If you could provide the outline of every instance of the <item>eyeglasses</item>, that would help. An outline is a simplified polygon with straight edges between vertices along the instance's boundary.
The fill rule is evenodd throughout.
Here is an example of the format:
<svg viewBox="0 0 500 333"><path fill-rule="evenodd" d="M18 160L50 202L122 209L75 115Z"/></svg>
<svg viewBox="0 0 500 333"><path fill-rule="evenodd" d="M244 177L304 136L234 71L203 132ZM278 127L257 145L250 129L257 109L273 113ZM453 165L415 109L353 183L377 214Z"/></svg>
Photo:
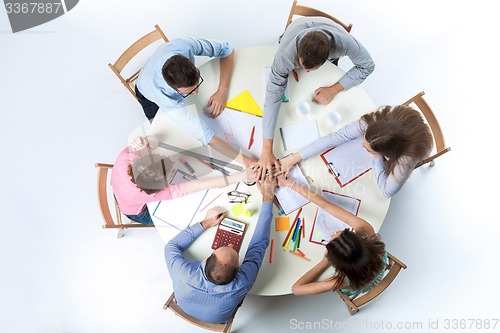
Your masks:
<svg viewBox="0 0 500 333"><path fill-rule="evenodd" d="M250 194L248 193L241 192L237 191L231 191L227 193L228 198L230 203L244 203L246 204L249 198Z"/></svg>
<svg viewBox="0 0 500 333"><path fill-rule="evenodd" d="M203 82L204 80L202 76L200 74L200 82L196 85L197 86L188 93L181 93L180 91L176 90L183 98L186 98L198 89Z"/></svg>

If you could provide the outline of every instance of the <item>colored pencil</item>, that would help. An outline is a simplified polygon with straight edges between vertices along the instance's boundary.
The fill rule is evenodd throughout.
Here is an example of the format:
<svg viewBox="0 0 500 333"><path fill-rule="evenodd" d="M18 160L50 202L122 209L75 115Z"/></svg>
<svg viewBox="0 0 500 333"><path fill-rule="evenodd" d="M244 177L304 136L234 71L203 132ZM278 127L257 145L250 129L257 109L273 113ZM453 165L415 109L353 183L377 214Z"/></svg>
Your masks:
<svg viewBox="0 0 500 333"><path fill-rule="evenodd" d="M289 250L290 253L295 255L305 260L310 261L311 261L311 259L301 255L300 253L292 251L293 250Z"/></svg>
<svg viewBox="0 0 500 333"><path fill-rule="evenodd" d="M300 208L289 230L282 245L282 246L286 246L285 245L289 239L289 237L292 232L292 230L294 230L295 225L300 214L302 210L302 208ZM286 250L286 249L287 248L283 249Z"/></svg>
<svg viewBox="0 0 500 333"><path fill-rule="evenodd" d="M274 239L275 238L271 239L270 252L269 258L269 262L272 263L274 251Z"/></svg>
<svg viewBox="0 0 500 333"><path fill-rule="evenodd" d="M297 249L297 252L301 255L305 257L305 254L299 249Z"/></svg>

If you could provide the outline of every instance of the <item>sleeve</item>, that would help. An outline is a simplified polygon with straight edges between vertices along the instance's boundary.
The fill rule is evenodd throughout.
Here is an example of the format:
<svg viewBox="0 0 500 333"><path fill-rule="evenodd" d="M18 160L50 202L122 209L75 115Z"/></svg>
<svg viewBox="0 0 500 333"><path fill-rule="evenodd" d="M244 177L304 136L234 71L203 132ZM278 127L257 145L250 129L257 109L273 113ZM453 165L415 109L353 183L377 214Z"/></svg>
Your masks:
<svg viewBox="0 0 500 333"><path fill-rule="evenodd" d="M294 57L285 49L278 49L273 62L271 69L270 77L267 83L264 109L262 123L263 139L273 139L279 110L281 105L285 90L288 83L288 78L289 74L294 68L293 62L290 60Z"/></svg>
<svg viewBox="0 0 500 333"><path fill-rule="evenodd" d="M188 108L183 106L179 108L164 110L166 115L175 122L187 132L192 136L200 141L204 145L208 145L212 139L214 135L213 131L209 127L205 121L195 112L190 112Z"/></svg>
<svg viewBox="0 0 500 333"><path fill-rule="evenodd" d="M245 258L239 269L240 278L244 279L246 285L249 290L253 285L255 281L270 239L270 229L272 217L272 202L263 202L256 228L246 253Z"/></svg>
<svg viewBox="0 0 500 333"><path fill-rule="evenodd" d="M354 86L360 84L375 70L375 65L370 55L363 45L351 36L351 37L348 41L345 55L348 56L354 65L339 81L339 82L346 91Z"/></svg>
<svg viewBox="0 0 500 333"><path fill-rule="evenodd" d="M171 276L173 276L183 269L186 263L183 253L185 249L186 249L202 234L204 230L200 222L193 225L183 230L168 242L165 247L164 250L165 261L168 269Z"/></svg>
<svg viewBox="0 0 500 333"><path fill-rule="evenodd" d="M233 50L232 46L229 42L225 41L220 41L208 39L185 39L186 42L195 56L204 56L221 58L225 58L231 54Z"/></svg>
<svg viewBox="0 0 500 333"><path fill-rule="evenodd" d="M398 192L409 178L417 163L411 159L404 156L399 159L394 169L394 173L388 174L385 160L381 155L373 160L372 167L374 174L376 178L377 184L384 196L391 197Z"/></svg>
<svg viewBox="0 0 500 333"><path fill-rule="evenodd" d="M305 160L326 150L330 148L335 147L341 144L350 140L353 140L363 135L363 132L361 128L361 120L357 120L339 130L321 138L313 142L304 148L299 151L301 158Z"/></svg>

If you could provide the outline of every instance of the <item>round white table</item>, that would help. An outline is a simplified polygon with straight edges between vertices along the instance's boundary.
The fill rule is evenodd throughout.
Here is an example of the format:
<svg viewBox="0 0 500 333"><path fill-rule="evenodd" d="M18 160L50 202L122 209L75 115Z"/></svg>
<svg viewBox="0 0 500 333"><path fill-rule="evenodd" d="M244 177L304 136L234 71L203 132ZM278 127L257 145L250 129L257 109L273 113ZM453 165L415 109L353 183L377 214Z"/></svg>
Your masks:
<svg viewBox="0 0 500 333"><path fill-rule="evenodd" d="M285 152L279 129L284 125L316 118L320 136L324 136L358 119L364 114L374 110L375 106L372 100L360 86L354 87L337 95L329 105L324 106L311 102L312 93L318 87L331 85L343 75L344 71L332 64L326 63L320 69L308 73L298 69L299 82L295 81L291 74L289 78L290 101L282 103L277 122L274 141L274 152L277 158L283 157L291 151ZM305 220L305 238L301 239L300 248L311 261L307 260L283 250L282 244L288 231L276 231L272 221L270 238L274 240L273 261L269 262L269 245L256 281L250 293L257 295L279 295L290 294L293 283L317 262L324 255L325 247L308 241L317 209L316 205L309 203L303 206L301 215ZM311 187L317 191L326 190L362 200L357 215L369 222L377 232L380 228L388 211L390 200L382 195L370 170L344 187L340 187L318 155L300 163L300 168L309 179ZM185 226L202 220L209 208L217 205L228 208L229 217L249 223L240 252L240 261L242 261L255 227L260 210L261 195L256 186L249 186L239 183L237 189L251 194L251 201L243 207L251 212L252 216L236 215L231 211L232 204L228 202L226 193L237 185L231 185L222 189L213 189L179 199L160 202L163 210L169 212L167 219L174 220L179 216ZM241 49L236 51L235 66L229 93L229 101L246 89L263 110L264 104L264 66L271 66L277 47L273 45ZM157 135L161 141L188 149L199 147L200 143L185 132L162 112L158 112L149 130L149 134ZM199 67L204 80L198 95L192 95L186 99L186 105L195 104L202 115L204 106L217 87L219 76L219 59L212 59ZM216 229L212 228L203 233L185 252L186 258L194 260L204 260L212 253L211 245ZM153 220L162 238L167 242L179 231L152 214ZM261 147L261 129L256 127L255 136L256 143L251 148L241 147L243 152L258 159ZM304 100L310 101L311 107L311 114L308 118L298 115L295 109L297 103ZM328 112L336 110L341 114L341 122L332 126L327 120ZM157 203L148 204L151 213L156 209ZM289 213L291 225L297 212ZM274 205L274 217L279 216L279 209ZM220 173L213 171L209 176L220 176ZM334 273L332 270L325 272L324 276ZM187 217L193 217L188 221L184 221ZM230 113L239 111L225 110Z"/></svg>

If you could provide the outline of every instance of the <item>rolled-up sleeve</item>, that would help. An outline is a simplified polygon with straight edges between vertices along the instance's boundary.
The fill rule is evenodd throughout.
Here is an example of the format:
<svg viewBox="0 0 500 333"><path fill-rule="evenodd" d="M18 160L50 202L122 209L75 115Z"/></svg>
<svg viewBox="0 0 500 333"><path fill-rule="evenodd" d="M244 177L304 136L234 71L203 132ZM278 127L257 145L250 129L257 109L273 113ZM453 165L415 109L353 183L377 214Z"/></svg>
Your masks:
<svg viewBox="0 0 500 333"><path fill-rule="evenodd" d="M375 70L375 64L371 56L364 46L351 36L348 39L341 41L346 44L345 47L345 54L352 62L354 66L346 72L346 74L338 81L346 91L354 86L360 84Z"/></svg>

